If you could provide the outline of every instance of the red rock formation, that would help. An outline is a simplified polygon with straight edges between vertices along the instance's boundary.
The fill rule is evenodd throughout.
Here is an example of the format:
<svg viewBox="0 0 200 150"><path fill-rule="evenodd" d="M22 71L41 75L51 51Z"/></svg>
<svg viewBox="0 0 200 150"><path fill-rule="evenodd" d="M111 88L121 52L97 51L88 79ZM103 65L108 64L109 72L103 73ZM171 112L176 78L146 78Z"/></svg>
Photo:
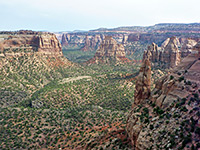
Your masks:
<svg viewBox="0 0 200 150"><path fill-rule="evenodd" d="M140 37L140 34L130 34L128 37L128 41L130 42L139 41Z"/></svg>
<svg viewBox="0 0 200 150"><path fill-rule="evenodd" d="M199 136L197 132L191 135L191 131L184 128L180 127L180 122L184 122L190 119L194 121L189 122L187 128L193 126L193 131L199 128L199 122L198 124L199 117L196 116L199 112L200 103L198 102L199 98L200 80L200 61L195 54L191 54L184 58L181 63L172 70L171 69L171 73L159 79L151 93L151 97L143 100L142 98L136 102L138 105L135 104L128 116L126 130L131 141L134 150L157 149L163 149L167 148L174 149L184 149L188 146L192 145L197 145L199 142ZM190 140L185 144L184 140L179 136L184 133L186 137L190 135ZM175 139L170 135L176 135ZM196 93L196 98L193 97L194 93ZM197 109L192 109L195 107ZM200 45L196 47L200 47Z"/></svg>
<svg viewBox="0 0 200 150"><path fill-rule="evenodd" d="M184 50L191 50L197 43L198 42L194 39L190 38L182 38L180 39L182 47L181 45L181 51Z"/></svg>
<svg viewBox="0 0 200 150"><path fill-rule="evenodd" d="M151 65L149 59L145 59L143 62L141 67L140 70L138 77L137 77L135 90L134 97L134 105L132 106L136 105L141 104L143 100L148 98L150 97L151 89L150 91L151 81Z"/></svg>
<svg viewBox="0 0 200 150"><path fill-rule="evenodd" d="M167 64L168 64L169 67L173 67L178 65L180 62L180 54L177 44L178 46L177 39L176 37L171 37L168 44L166 46L164 50L163 54L161 54L161 61Z"/></svg>
<svg viewBox="0 0 200 150"><path fill-rule="evenodd" d="M198 42L193 48L194 50L198 50L199 52L200 48L200 42Z"/></svg>
<svg viewBox="0 0 200 150"><path fill-rule="evenodd" d="M147 58L152 62L156 62L160 61L160 56L159 58L160 54L158 50L158 46L154 43L151 43L153 44L148 46L148 50L146 51L144 51L143 58L143 59Z"/></svg>
<svg viewBox="0 0 200 150"><path fill-rule="evenodd" d="M38 52L52 53L56 53L62 55L62 48L60 42L59 42L54 34L43 34L37 37L39 41L37 46L38 48Z"/></svg>
<svg viewBox="0 0 200 150"><path fill-rule="evenodd" d="M54 54L58 55L63 56L62 52L62 48L60 43L56 37L55 34L44 32L18 31L20 32L14 32L11 34L6 34L2 35L2 39L0 43L5 49L7 49L8 50L3 53L10 53L13 51L14 53L19 52L19 53L22 52L23 49L26 49L26 52L34 52L32 51L42 54Z"/></svg>
<svg viewBox="0 0 200 150"><path fill-rule="evenodd" d="M84 47L80 50L85 51L90 51L90 48L91 44L89 39L87 35L86 34L85 43Z"/></svg>
<svg viewBox="0 0 200 150"><path fill-rule="evenodd" d="M121 44L117 44L116 40L115 40L110 36L106 36L104 40L102 42L95 54L94 58L93 58L87 62L92 63L108 63L112 61L121 62L126 62L130 61L125 57L125 50L123 45Z"/></svg>
<svg viewBox="0 0 200 150"><path fill-rule="evenodd" d="M90 38L88 37L90 36L86 35L84 47L80 49L83 51L92 51L96 50L102 41L102 36L100 35L95 35Z"/></svg>
<svg viewBox="0 0 200 150"><path fill-rule="evenodd" d="M128 35L123 35L122 44L126 44L128 39Z"/></svg>
<svg viewBox="0 0 200 150"><path fill-rule="evenodd" d="M152 65L160 65L165 68L171 68L176 66L180 63L180 59L181 59L179 50L177 44L177 38L175 37L171 37L166 45L165 47L164 45L164 50L159 49L157 45L154 43L153 42L151 46L148 46L148 50L144 51L143 59L149 57L150 61L154 64Z"/></svg>
<svg viewBox="0 0 200 150"><path fill-rule="evenodd" d="M61 43L63 47L66 46L68 46L68 41L70 41L70 35L68 34L63 34L62 36Z"/></svg>
<svg viewBox="0 0 200 150"><path fill-rule="evenodd" d="M198 42L193 48L193 50L198 51L198 55L200 59L200 42Z"/></svg>

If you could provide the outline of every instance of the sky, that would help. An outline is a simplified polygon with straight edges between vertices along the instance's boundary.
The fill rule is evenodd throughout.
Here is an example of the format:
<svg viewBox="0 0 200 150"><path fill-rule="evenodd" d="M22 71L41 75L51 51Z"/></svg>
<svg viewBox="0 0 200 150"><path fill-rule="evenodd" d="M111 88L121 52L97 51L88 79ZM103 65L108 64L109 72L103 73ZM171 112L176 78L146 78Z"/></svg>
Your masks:
<svg viewBox="0 0 200 150"><path fill-rule="evenodd" d="M189 23L200 22L200 0L0 0L0 31L6 30L7 31L19 30L23 29L39 31L46 31L57 32L62 31L85 30L97 29L102 27L107 28L112 28L122 26L146 26L153 25L159 23Z"/></svg>

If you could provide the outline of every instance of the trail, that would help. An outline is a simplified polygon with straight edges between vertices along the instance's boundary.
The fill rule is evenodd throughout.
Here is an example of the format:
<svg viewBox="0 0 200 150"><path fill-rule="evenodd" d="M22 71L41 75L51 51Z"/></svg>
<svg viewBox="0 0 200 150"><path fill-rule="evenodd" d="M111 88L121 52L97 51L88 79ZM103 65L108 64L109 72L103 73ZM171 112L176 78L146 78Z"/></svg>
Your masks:
<svg viewBox="0 0 200 150"><path fill-rule="evenodd" d="M59 84L62 84L75 81L83 79L92 79L92 77L90 76L79 76L77 77L65 78L59 82L61 83Z"/></svg>

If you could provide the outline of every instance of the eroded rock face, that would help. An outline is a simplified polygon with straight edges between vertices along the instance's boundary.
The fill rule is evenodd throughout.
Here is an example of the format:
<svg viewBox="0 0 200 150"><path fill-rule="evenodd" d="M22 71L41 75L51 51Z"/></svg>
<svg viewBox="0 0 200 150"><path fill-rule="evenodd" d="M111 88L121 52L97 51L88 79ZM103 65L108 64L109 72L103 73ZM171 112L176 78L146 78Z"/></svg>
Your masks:
<svg viewBox="0 0 200 150"><path fill-rule="evenodd" d="M175 37L171 37L168 44L166 46L164 50L163 54L161 54L161 61L166 63L166 65L167 63L169 67L173 67L178 65L180 62L180 51L179 53L177 38Z"/></svg>
<svg viewBox="0 0 200 150"><path fill-rule="evenodd" d="M102 35L95 35L91 37L90 35L90 39L88 35L86 35L84 47L82 48L81 49L81 50L86 51L91 51L96 50L102 41L103 40L102 37L103 39Z"/></svg>
<svg viewBox="0 0 200 150"><path fill-rule="evenodd" d="M63 34L62 37L61 42L63 47L66 46L68 46L68 41L70 41L70 34Z"/></svg>
<svg viewBox="0 0 200 150"><path fill-rule="evenodd" d="M181 50L191 50L197 43L198 42L194 39L190 38L181 38L180 41L181 39L181 43L182 47L181 45Z"/></svg>
<svg viewBox="0 0 200 150"><path fill-rule="evenodd" d="M165 49L164 48L166 47L170 40L170 38L168 38L161 44L161 48Z"/></svg>
<svg viewBox="0 0 200 150"><path fill-rule="evenodd" d="M64 48L79 48L83 51L92 51L97 49L100 44L103 40L104 39L104 35L102 34L94 34L86 33L88 34L84 33L65 33L62 35L61 44Z"/></svg>
<svg viewBox="0 0 200 150"><path fill-rule="evenodd" d="M128 39L128 35L123 35L122 44L126 44Z"/></svg>
<svg viewBox="0 0 200 150"><path fill-rule="evenodd" d="M160 52L158 51L158 47L155 43L151 43L153 44L148 46L148 50L144 52L143 59L143 60L147 58L152 62L156 62L160 61Z"/></svg>
<svg viewBox="0 0 200 150"><path fill-rule="evenodd" d="M124 62L129 61L125 56L125 50L123 45L121 44L117 44L116 40L115 40L110 36L106 36L104 40L102 42L95 54L94 58L88 61L90 63L108 63L112 61L120 62Z"/></svg>
<svg viewBox="0 0 200 150"><path fill-rule="evenodd" d="M193 48L193 50L198 51L198 56L200 59L200 40Z"/></svg>
<svg viewBox="0 0 200 150"><path fill-rule="evenodd" d="M171 37L168 42L168 43L166 42L163 47L165 48L163 50L158 47L155 43L152 43L152 45L148 46L148 50L144 51L143 59L149 57L150 61L155 65L160 65L165 68L171 68L176 66L180 63L180 59L181 59L179 50L177 44L178 46L178 41L176 37ZM165 45L166 43L166 47Z"/></svg>
<svg viewBox="0 0 200 150"><path fill-rule="evenodd" d="M198 60L198 56L195 54L191 54L184 58L181 63L177 66L168 74L163 77L157 81L156 86L151 93L151 97L147 99L138 100L138 105L134 105L128 116L126 130L130 139L135 150L154 149L183 149L193 144L195 146L199 141L200 136L196 131L191 136L191 130L185 129L193 126L192 130L195 131L198 129L199 123L199 119L198 115L199 111L198 107L200 107L199 98L200 82L200 72L198 68L200 67L200 60ZM190 137L190 141L186 144L181 136L184 132L185 137ZM187 125L183 127L180 123L187 121L185 120L190 120Z"/></svg>
<svg viewBox="0 0 200 150"><path fill-rule="evenodd" d="M187 56L191 53L192 49L197 43L198 42L194 39L190 38L182 38L180 39L181 47L181 51L180 49L181 55L182 59L183 58Z"/></svg>
<svg viewBox="0 0 200 150"><path fill-rule="evenodd" d="M141 67L140 70L139 74L137 78L135 90L134 97L134 105L132 106L140 104L144 99L148 99L150 97L151 89L150 90L151 84L151 65L149 59L145 59L143 62Z"/></svg>
<svg viewBox="0 0 200 150"><path fill-rule="evenodd" d="M54 34L46 32L23 31L17 31L19 32L4 32L0 34L0 42L1 48L0 53L0 57L2 57L0 64L0 67L4 65L5 64L4 59L12 57L16 58L25 56L30 57L28 56L35 57L44 57L45 60L48 59L47 61L49 66L55 66L53 67L62 66L60 65L67 66L72 64L63 56L61 44L60 43ZM53 58L52 60L50 59Z"/></svg>
<svg viewBox="0 0 200 150"><path fill-rule="evenodd" d="M14 53L19 52L19 53L22 52L23 49L29 49L29 52L33 51L36 52L40 53L62 55L62 48L60 43L56 37L55 34L44 32L24 31L20 31L18 32L13 32L9 34L0 34L1 39L0 44L4 49L4 53L10 53L13 51Z"/></svg>
<svg viewBox="0 0 200 150"><path fill-rule="evenodd" d="M200 51L200 41L191 49L198 51Z"/></svg>
<svg viewBox="0 0 200 150"><path fill-rule="evenodd" d="M59 42L54 34L43 34L39 36L38 39L39 40L38 47L38 52L46 52L53 53L57 53L62 55L62 48L60 42Z"/></svg>

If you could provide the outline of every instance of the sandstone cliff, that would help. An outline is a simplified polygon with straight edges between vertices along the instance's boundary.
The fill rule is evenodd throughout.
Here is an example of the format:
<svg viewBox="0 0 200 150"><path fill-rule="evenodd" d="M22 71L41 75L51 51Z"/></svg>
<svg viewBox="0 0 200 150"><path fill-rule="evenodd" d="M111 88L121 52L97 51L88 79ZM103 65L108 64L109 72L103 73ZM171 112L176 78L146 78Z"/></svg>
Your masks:
<svg viewBox="0 0 200 150"><path fill-rule="evenodd" d="M61 39L61 43L63 47L68 46L69 43L67 42L70 41L70 34L63 34Z"/></svg>
<svg viewBox="0 0 200 150"><path fill-rule="evenodd" d="M122 44L126 44L128 39L128 35L123 35Z"/></svg>
<svg viewBox="0 0 200 150"><path fill-rule="evenodd" d="M5 85L0 87L0 95L7 95L6 93L11 93L7 96L1 96L0 99L2 108L7 105L13 105L18 103L24 100L34 92L45 85L52 81L52 80L62 78L64 70L69 67L74 65L64 57L62 53L62 49L60 44L55 35L51 33L38 32L28 31L20 31L16 32L6 32L0 35L0 43L1 47L0 54L0 85ZM40 104L39 102L32 105L33 108L38 105L42 105L42 101Z"/></svg>
<svg viewBox="0 0 200 150"><path fill-rule="evenodd" d="M200 41L195 45L194 46L192 49L199 51L200 49Z"/></svg>
<svg viewBox="0 0 200 150"><path fill-rule="evenodd" d="M115 40L110 36L106 36L104 40L102 42L95 54L94 58L93 58L87 62L90 63L97 63L97 64L101 63L105 63L118 62L118 63L122 62L126 62L130 61L125 57L125 50L123 45L121 44L117 44L116 40Z"/></svg>
<svg viewBox="0 0 200 150"><path fill-rule="evenodd" d="M180 53L178 47L177 38L175 37L171 37L169 41L169 42L164 49L163 55L162 53L161 56L161 61L165 63L170 67L172 67L177 66L180 62Z"/></svg>
<svg viewBox="0 0 200 150"><path fill-rule="evenodd" d="M180 56L180 52L177 45L178 45L178 42L176 37L171 37L168 42L168 43L166 42L163 47L164 47L164 49L158 48L158 46L154 43L151 44L153 45L148 46L148 50L144 51L143 59L149 57L150 61L152 62L154 66L162 66L164 68L171 68L178 65L180 62L181 57Z"/></svg>
<svg viewBox="0 0 200 150"><path fill-rule="evenodd" d="M200 71L196 68L200 68L200 60L198 60L198 56L195 54L191 54L184 58L180 64L171 71L171 73L163 77L157 81L156 86L152 91L151 95L148 99L142 100L138 100L138 105L134 105L128 117L126 130L132 143L133 149L139 150L150 149L186 149L186 147L190 149L196 149L200 148L200 136L199 132L200 120L199 112L200 104L199 102L200 98L199 96L200 92Z"/></svg>
<svg viewBox="0 0 200 150"><path fill-rule="evenodd" d="M54 34L45 32L18 31L20 32L14 32L11 34L0 34L0 38L2 39L0 42L4 50L3 49L3 53L9 53L13 52L14 53L19 52L20 54L25 48L27 52L36 52L39 54L49 54L58 55L62 56L62 48L60 43Z"/></svg>
<svg viewBox="0 0 200 150"><path fill-rule="evenodd" d="M133 108L136 105L140 104L145 99L146 99L150 97L151 79L151 65L149 59L145 59L143 62L139 72L139 74L137 78L135 89L134 98L134 103Z"/></svg>
<svg viewBox="0 0 200 150"><path fill-rule="evenodd" d="M16 58L24 56L28 56L28 57L32 55L35 57L40 56L44 56L45 60L47 57L52 58L54 57L56 59L52 59L48 64L52 66L56 66L65 65L67 66L72 64L63 56L61 44L60 43L54 34L46 32L41 32L27 31L21 30L23 31L13 32L4 32L0 34L0 43L1 47L0 56L2 57L0 66L4 65L3 59L8 59L8 57L16 57Z"/></svg>
<svg viewBox="0 0 200 150"><path fill-rule="evenodd" d="M38 42L36 47L38 48L38 52L49 53L54 54L63 55L62 52L62 48L60 43L54 34L43 34L38 37L33 37L36 38L37 38Z"/></svg>
<svg viewBox="0 0 200 150"><path fill-rule="evenodd" d="M80 49L83 51L93 51L97 49L100 44L103 40L103 35L98 35L90 36L90 39L88 35L86 35L85 42L84 46Z"/></svg>

